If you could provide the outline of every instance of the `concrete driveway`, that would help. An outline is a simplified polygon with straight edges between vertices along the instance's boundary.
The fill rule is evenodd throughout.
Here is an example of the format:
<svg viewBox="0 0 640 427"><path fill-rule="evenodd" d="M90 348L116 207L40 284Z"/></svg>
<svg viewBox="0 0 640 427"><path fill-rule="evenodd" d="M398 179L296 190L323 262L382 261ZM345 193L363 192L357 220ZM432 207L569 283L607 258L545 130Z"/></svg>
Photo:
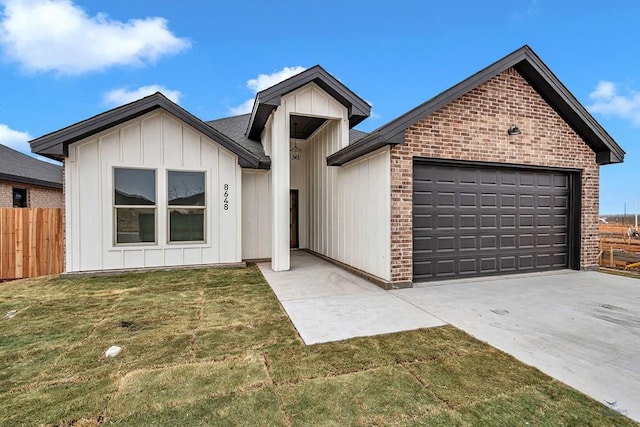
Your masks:
<svg viewBox="0 0 640 427"><path fill-rule="evenodd" d="M640 421L640 280L595 272L560 271L552 273L461 281L440 282L389 292L447 323L451 324L537 368L551 376L620 411L636 421Z"/></svg>
<svg viewBox="0 0 640 427"><path fill-rule="evenodd" d="M595 272L565 271L419 284L410 289L386 291L340 268L304 251L292 251L290 271L274 273L267 262L258 265L306 344L311 344L441 325L448 323L505 352L640 422L640 280Z"/></svg>

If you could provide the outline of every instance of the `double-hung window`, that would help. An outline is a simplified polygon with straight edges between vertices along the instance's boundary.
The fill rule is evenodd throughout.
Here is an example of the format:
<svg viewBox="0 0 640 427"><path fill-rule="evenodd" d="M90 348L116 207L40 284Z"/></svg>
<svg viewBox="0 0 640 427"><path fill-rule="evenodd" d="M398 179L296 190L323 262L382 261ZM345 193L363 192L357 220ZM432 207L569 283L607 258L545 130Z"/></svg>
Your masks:
<svg viewBox="0 0 640 427"><path fill-rule="evenodd" d="M169 242L205 242L205 173L190 171L168 171L167 181L168 223Z"/></svg>
<svg viewBox="0 0 640 427"><path fill-rule="evenodd" d="M152 169L114 168L114 192L115 228L115 244L140 243L156 243L156 171Z"/></svg>

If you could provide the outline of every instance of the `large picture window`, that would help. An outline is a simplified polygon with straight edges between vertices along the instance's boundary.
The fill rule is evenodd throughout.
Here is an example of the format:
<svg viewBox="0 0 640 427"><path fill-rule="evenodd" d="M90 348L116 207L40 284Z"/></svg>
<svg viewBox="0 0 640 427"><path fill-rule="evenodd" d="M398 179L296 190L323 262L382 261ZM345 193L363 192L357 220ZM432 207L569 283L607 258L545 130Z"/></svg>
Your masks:
<svg viewBox="0 0 640 427"><path fill-rule="evenodd" d="M114 189L115 231L115 244L140 243L156 243L156 170L149 169L114 168Z"/></svg>
<svg viewBox="0 0 640 427"><path fill-rule="evenodd" d="M205 172L179 171L168 171L167 190L169 229L169 242L205 242Z"/></svg>

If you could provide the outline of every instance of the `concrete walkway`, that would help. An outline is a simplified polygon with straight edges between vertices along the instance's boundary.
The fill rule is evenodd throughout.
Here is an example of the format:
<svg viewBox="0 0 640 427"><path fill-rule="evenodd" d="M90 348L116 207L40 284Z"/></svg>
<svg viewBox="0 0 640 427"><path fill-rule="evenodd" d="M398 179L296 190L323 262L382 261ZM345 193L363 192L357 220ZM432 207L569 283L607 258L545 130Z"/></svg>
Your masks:
<svg viewBox="0 0 640 427"><path fill-rule="evenodd" d="M593 272L566 271L431 283L408 289L386 291L346 271L304 251L293 251L291 255L291 271L274 273L267 262L259 266L305 343L312 344L442 325L448 323L509 354L640 422L640 280Z"/></svg>
<svg viewBox="0 0 640 427"><path fill-rule="evenodd" d="M258 266L286 311L304 342L309 345L324 342L337 341L359 336L367 336L444 325L442 321L399 297L382 289L375 285L350 273L343 269L304 251L291 251L291 267L289 271L274 273L271 269L270 263L260 263Z"/></svg>

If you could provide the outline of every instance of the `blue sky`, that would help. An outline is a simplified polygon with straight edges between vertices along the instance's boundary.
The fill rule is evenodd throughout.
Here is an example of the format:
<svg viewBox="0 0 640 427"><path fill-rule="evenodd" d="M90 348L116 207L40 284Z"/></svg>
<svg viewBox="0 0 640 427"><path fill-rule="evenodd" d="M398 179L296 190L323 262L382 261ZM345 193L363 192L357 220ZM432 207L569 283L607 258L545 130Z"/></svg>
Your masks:
<svg viewBox="0 0 640 427"><path fill-rule="evenodd" d="M317 63L373 105L373 115L357 128L368 132L400 115L521 46L528 43L555 74L627 152L624 164L601 167L601 213L607 214L631 210L640 193L640 151L636 136L640 128L640 34L637 30L640 1L617 2L532 0L524 1L333 1L312 2L274 1L179 1L0 0L0 143L28 153L28 141L159 89L201 119L208 120L243 112L256 91Z"/></svg>

